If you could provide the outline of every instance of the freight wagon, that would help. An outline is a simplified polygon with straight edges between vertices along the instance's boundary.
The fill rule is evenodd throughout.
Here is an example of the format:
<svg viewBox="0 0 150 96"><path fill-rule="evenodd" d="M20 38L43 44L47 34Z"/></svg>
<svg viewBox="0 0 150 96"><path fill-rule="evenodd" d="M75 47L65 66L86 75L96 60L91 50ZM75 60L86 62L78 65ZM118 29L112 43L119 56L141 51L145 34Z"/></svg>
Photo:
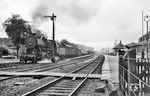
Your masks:
<svg viewBox="0 0 150 96"><path fill-rule="evenodd" d="M68 58L75 57L81 55L81 51L77 48L72 46L67 45L69 46L58 47L57 50L57 52L59 56L62 60L64 58Z"/></svg>

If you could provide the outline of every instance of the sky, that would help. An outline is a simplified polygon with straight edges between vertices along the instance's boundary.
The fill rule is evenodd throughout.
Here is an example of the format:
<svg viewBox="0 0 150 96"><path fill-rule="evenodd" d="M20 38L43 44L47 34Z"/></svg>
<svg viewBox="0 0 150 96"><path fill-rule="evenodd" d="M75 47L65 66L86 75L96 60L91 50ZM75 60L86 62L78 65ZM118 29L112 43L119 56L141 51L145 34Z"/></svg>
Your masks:
<svg viewBox="0 0 150 96"><path fill-rule="evenodd" d="M25 20L35 27L43 31L43 33L47 35L50 40L52 36L52 22L49 18L44 18L45 15L52 15L53 12L56 16L55 24L56 40L60 41L62 39L66 39L71 42L85 45L93 47L98 50L102 48L110 48L114 47L114 42L118 42L119 44L120 40L121 40L123 44L126 44L132 42L138 42L138 38L142 35L142 11L144 12L144 16L146 15L150 15L150 8L149 3L150 5L150 0L0 0L0 37L7 37L7 36L2 26L2 23L8 18L12 16L12 14L18 14ZM146 33L146 25L144 21L143 23L144 29L144 33Z"/></svg>

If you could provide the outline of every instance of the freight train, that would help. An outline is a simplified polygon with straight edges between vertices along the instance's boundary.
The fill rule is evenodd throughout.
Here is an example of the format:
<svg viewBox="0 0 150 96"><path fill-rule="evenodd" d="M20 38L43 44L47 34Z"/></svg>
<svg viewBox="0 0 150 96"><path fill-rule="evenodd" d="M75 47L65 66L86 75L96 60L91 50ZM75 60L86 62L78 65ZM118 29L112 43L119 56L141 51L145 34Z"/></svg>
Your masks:
<svg viewBox="0 0 150 96"><path fill-rule="evenodd" d="M52 40L48 40L45 38L41 36L37 36L37 35L33 33L33 34L26 37L24 41L24 45L22 45L20 55L20 61L26 63L29 61L34 62L40 61L41 60L45 58L51 59L52 62L55 62L55 56L54 58L53 53L54 51L56 57L56 55L61 59L66 58L79 56L82 55L82 51L78 48L74 46L66 44L63 44L63 46L58 45L55 43L53 44L53 42ZM54 45L54 49L53 46Z"/></svg>

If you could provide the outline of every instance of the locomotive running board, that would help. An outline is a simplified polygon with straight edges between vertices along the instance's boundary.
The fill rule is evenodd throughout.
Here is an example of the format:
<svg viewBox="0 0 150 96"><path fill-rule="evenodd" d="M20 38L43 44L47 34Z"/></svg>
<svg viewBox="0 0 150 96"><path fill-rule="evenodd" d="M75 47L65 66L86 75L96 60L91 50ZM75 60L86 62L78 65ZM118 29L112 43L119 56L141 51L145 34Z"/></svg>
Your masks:
<svg viewBox="0 0 150 96"><path fill-rule="evenodd" d="M68 73L63 73L49 72L14 72L0 71L0 76L50 76L59 77L63 76L73 78L83 78L87 75L85 74L72 74L67 75ZM96 79L103 79L100 77L104 77L101 75L105 75L103 74L92 74L87 77L89 78L93 79L91 78ZM67 76L65 76L66 74Z"/></svg>

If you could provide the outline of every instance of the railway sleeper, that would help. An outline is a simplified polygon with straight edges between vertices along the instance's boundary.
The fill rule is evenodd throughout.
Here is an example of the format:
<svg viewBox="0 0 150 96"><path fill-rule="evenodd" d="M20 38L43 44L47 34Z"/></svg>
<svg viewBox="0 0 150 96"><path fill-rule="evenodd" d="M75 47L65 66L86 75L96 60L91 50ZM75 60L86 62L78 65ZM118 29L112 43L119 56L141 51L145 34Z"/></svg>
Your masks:
<svg viewBox="0 0 150 96"><path fill-rule="evenodd" d="M35 75L31 77L34 79L41 79L46 77L47 76Z"/></svg>
<svg viewBox="0 0 150 96"><path fill-rule="evenodd" d="M57 85L53 87L58 87L63 88L61 87L66 88L74 88L71 86L65 86L61 85Z"/></svg>
<svg viewBox="0 0 150 96"><path fill-rule="evenodd" d="M64 87L65 88L55 86L53 87L51 87L51 88L63 90L73 90L75 88L70 88L72 87L68 88Z"/></svg>
<svg viewBox="0 0 150 96"><path fill-rule="evenodd" d="M68 94L66 93L61 94L63 93L42 93L38 95L41 96L68 96Z"/></svg>
<svg viewBox="0 0 150 96"><path fill-rule="evenodd" d="M53 89L49 89L45 91L42 93L46 92L51 93L68 93L68 94L72 91L70 90L63 90Z"/></svg>

